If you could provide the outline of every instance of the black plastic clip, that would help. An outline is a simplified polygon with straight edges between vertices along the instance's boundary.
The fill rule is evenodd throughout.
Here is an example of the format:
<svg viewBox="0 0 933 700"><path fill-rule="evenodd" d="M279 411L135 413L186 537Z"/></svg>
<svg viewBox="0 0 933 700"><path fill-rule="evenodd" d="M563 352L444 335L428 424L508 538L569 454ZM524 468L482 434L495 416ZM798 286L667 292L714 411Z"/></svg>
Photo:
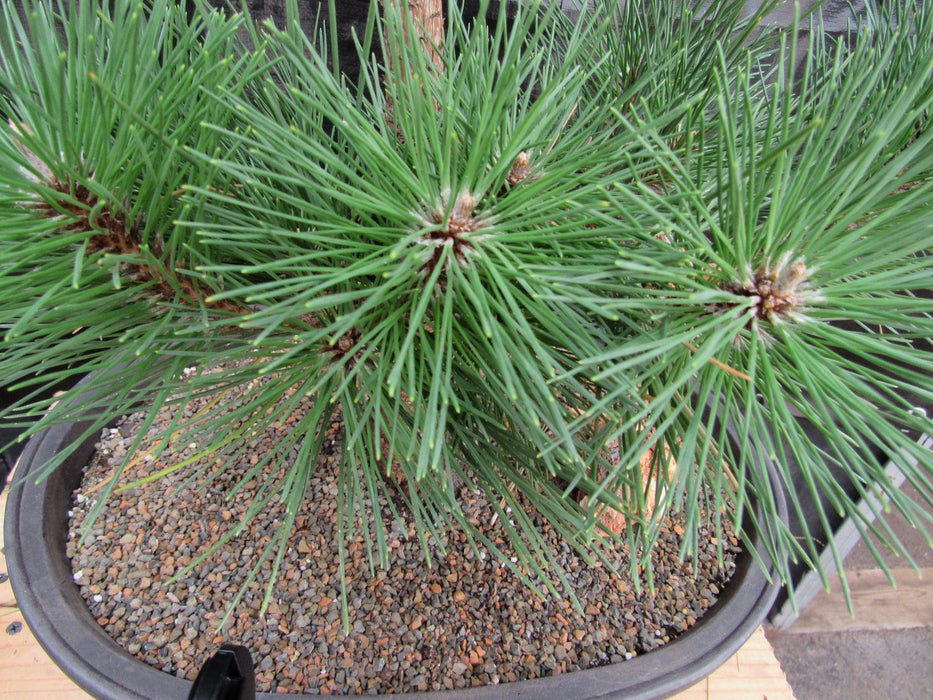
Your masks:
<svg viewBox="0 0 933 700"><path fill-rule="evenodd" d="M202 667L189 693L188 700L256 700L254 667L253 660L248 650L243 646L234 644L224 644Z"/></svg>

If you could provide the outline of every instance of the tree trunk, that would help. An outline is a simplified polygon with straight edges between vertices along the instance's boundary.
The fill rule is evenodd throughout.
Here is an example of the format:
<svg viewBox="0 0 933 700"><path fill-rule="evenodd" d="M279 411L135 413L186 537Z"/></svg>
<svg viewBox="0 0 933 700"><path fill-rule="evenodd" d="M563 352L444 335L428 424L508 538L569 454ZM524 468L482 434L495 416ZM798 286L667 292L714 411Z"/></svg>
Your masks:
<svg viewBox="0 0 933 700"><path fill-rule="evenodd" d="M414 28L419 44L425 54L439 70L442 64L438 50L442 46L444 31L443 0L384 0L384 12L389 12L392 7L397 8L400 17L406 22L406 10ZM391 45L387 37L385 51L389 70L398 78L398 61L400 49ZM405 42L409 41L406 29L405 34Z"/></svg>

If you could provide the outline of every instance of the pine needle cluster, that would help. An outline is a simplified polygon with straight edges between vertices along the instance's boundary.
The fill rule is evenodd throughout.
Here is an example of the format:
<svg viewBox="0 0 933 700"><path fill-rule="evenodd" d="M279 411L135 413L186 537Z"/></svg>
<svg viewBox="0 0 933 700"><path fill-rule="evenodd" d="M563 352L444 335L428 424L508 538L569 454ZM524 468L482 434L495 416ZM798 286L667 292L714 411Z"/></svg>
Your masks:
<svg viewBox="0 0 933 700"><path fill-rule="evenodd" d="M89 437L118 416L184 402L264 378L233 413L178 414L161 443L193 443L221 471L247 452L258 430L289 418L305 396L313 405L243 479L268 466L286 466L288 477L259 490L251 515L278 499L289 505L282 536L257 556L277 562L332 425L341 425L341 533L364 526L374 562L387 560L387 519L412 519L425 541L444 528L458 527L530 582L559 588L563 576L536 528L539 515L595 563L612 537L599 523L606 507L624 514L633 570L643 565L666 512L682 511L694 530L707 521L757 529L784 577L795 560L819 569L823 530L795 535L779 516L774 490L784 483L793 510L803 512L790 465L797 465L826 525L835 511L904 553L878 511L874 521L858 508L861 497L877 493L926 533L930 516L890 484L883 463L892 458L926 503L933 502L933 456L916 442L932 425L920 406L931 403L933 139L933 1L890 3L843 42L813 38L796 70L797 32L767 27L767 6L749 16L742 1L599 3L572 21L552 6L480 3L485 21L467 19L449 2L443 42L423 52L403 3L383 14L378 3L356 40L361 74L353 83L340 72L332 22L310 37L301 30L294 1L285 27L196 3L193 13L165 3L30 0L23 11L4 1L0 38L0 291L1 375L6 385L34 390L5 413L29 435L57 423L82 420ZM516 561L464 516L457 499L463 487L487 494ZM43 392L62 378L97 371L91 382L52 400ZM395 47L389 70L373 48ZM688 528L683 555L696 545ZM775 463L777 483L763 467Z"/></svg>

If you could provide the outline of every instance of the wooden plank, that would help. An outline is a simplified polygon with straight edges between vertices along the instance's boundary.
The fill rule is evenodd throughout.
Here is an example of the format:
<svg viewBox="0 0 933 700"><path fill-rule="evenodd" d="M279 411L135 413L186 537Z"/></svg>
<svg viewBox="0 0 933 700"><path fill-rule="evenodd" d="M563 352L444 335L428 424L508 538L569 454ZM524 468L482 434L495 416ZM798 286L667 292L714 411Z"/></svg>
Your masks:
<svg viewBox="0 0 933 700"><path fill-rule="evenodd" d="M893 630L933 626L933 568L922 568L919 574L913 569L891 569L895 584L893 587L884 571L875 569L850 572L846 574L850 589L854 613L854 618L849 612L838 576L830 579L830 590L821 592L792 624L781 629L781 634L799 634L838 631Z"/></svg>
<svg viewBox="0 0 933 700"><path fill-rule="evenodd" d="M90 696L77 687L49 658L29 630L15 605L12 589L8 581L0 585L0 639L0 700L21 700L50 697L60 700L88 700ZM794 696L762 630L759 628L744 646L728 661L708 678L676 696L676 700L744 700L766 697L770 700L793 700ZM15 634L8 634L4 631L13 622L23 623L23 629ZM5 561L2 555L2 528L0 528L0 572L6 572ZM0 523L5 509L7 490L0 494Z"/></svg>
<svg viewBox="0 0 933 700"><path fill-rule="evenodd" d="M752 698L766 698L770 700L794 700L793 692L761 628L759 628L739 651L722 666L707 678L674 697L675 700L748 700Z"/></svg>
<svg viewBox="0 0 933 700"><path fill-rule="evenodd" d="M77 687L49 658L31 633L15 603L11 584L8 580L0 584L0 698L48 698L53 697L57 700L88 700L90 696ZM6 572L6 564L3 555L3 532L2 523L9 489L5 489L0 496L0 572ZM17 632L11 634L17 623L23 627Z"/></svg>

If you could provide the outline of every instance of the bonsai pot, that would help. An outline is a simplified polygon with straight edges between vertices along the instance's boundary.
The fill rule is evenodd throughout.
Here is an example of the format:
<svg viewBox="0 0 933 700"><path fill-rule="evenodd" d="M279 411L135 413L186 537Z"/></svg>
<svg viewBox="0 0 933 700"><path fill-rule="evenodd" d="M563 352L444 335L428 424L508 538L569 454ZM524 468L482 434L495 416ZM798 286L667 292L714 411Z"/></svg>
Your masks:
<svg viewBox="0 0 933 700"><path fill-rule="evenodd" d="M65 444L83 432L87 426L79 423L58 425L32 437L19 460L18 485L9 493L5 522L6 557L16 599L30 627L49 655L77 684L97 698L185 698L191 692L192 682L167 674L135 658L113 641L92 616L74 581L66 546L72 495L93 452L96 437L86 440L67 462L38 484L31 476ZM662 698L684 689L705 678L736 652L766 617L782 585L772 566L767 574L747 549L752 545L765 563L770 561L763 544L754 534L737 560L732 579L716 602L694 626L662 647L620 663L550 677L454 691L405 695L461 698L574 698L619 697ZM760 456L759 465L769 471L776 495L782 496L772 465ZM305 696L258 694L261 698ZM781 497L782 515L787 515Z"/></svg>

